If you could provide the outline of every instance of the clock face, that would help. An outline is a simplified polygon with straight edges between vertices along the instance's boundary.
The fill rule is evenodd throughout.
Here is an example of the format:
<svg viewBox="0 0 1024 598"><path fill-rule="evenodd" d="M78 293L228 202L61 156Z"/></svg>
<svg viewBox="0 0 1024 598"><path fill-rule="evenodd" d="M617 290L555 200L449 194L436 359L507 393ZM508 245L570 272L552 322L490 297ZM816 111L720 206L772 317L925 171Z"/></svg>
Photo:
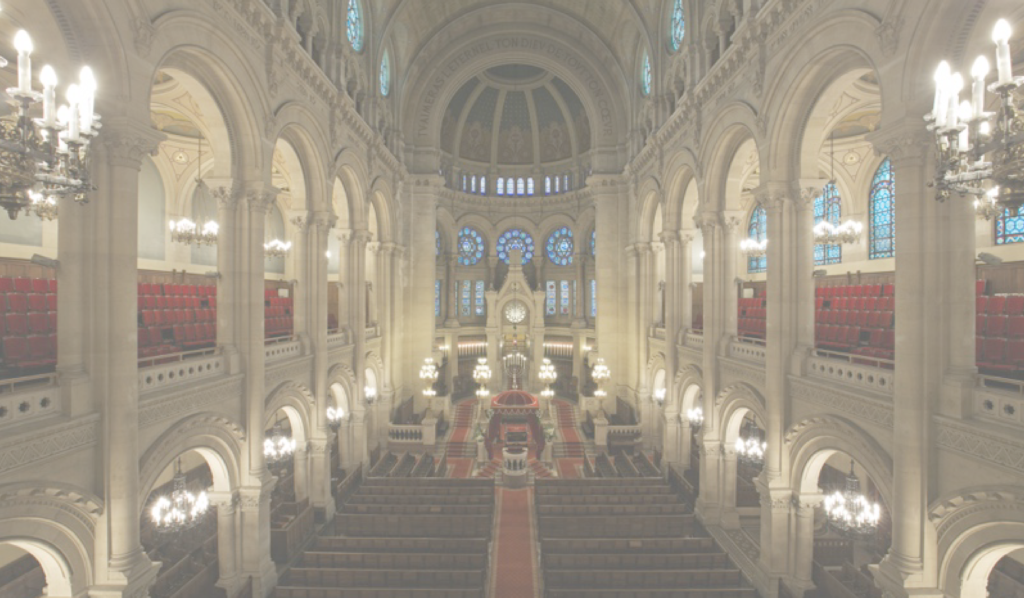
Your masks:
<svg viewBox="0 0 1024 598"><path fill-rule="evenodd" d="M507 321L514 324L518 324L524 320L527 314L525 305L521 302L517 301L512 301L505 306L504 314Z"/></svg>

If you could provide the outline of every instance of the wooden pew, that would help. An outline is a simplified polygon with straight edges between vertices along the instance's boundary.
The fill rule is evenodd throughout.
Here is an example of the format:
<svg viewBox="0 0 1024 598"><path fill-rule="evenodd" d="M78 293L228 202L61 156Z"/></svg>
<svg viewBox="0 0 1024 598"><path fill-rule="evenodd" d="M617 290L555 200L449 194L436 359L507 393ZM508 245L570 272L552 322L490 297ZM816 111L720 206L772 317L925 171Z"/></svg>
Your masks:
<svg viewBox="0 0 1024 598"><path fill-rule="evenodd" d="M383 537L483 537L490 538L492 517L488 515L482 516L418 515L368 515L341 513L335 516L336 529L345 535Z"/></svg>
<svg viewBox="0 0 1024 598"><path fill-rule="evenodd" d="M493 505L459 505L433 504L424 500L424 504L359 504L349 503L345 505L342 512L354 514L412 515L491 515L493 511Z"/></svg>
<svg viewBox="0 0 1024 598"><path fill-rule="evenodd" d="M694 517L690 515L648 515L646 516L624 516L612 518L600 516L544 517L539 522L539 532L542 538L621 538L690 536L694 529Z"/></svg>
<svg viewBox="0 0 1024 598"><path fill-rule="evenodd" d="M692 554L721 552L714 539L707 537L695 537L693 538L655 538L633 539L579 539L557 538L542 540L541 549L543 554L621 554L625 553L650 555L655 554L681 553Z"/></svg>
<svg viewBox="0 0 1024 598"><path fill-rule="evenodd" d="M284 585L297 587L366 588L378 587L397 588L471 588L482 587L486 580L485 572L481 569L473 570L458 570L438 569L426 570L348 569L339 569L294 567L288 571Z"/></svg>
<svg viewBox="0 0 1024 598"><path fill-rule="evenodd" d="M302 556L300 562L302 567L313 568L346 569L397 569L420 570L447 569L473 569L484 570L487 561L486 553L468 553L458 554L431 552L332 552L306 551Z"/></svg>
<svg viewBox="0 0 1024 598"><path fill-rule="evenodd" d="M319 536L312 549L319 552L406 553L428 552L439 553L486 554L488 549L487 540L483 538L401 538L368 537L364 538L332 536Z"/></svg>
<svg viewBox="0 0 1024 598"><path fill-rule="evenodd" d="M545 588L586 589L630 589L697 588L741 587L744 583L741 572L737 569L661 570L589 569L557 569L545 571Z"/></svg>
<svg viewBox="0 0 1024 598"><path fill-rule="evenodd" d="M604 517L659 515L688 515L691 511L686 505L678 503L669 504L615 504L559 505L538 505L537 510L538 515L543 517L606 516Z"/></svg>
<svg viewBox="0 0 1024 598"><path fill-rule="evenodd" d="M556 569L628 569L634 570L685 569L724 569L733 567L731 561L725 552L708 552L703 553L647 554L640 553L626 554L619 553L601 554L544 554L542 559L545 568Z"/></svg>

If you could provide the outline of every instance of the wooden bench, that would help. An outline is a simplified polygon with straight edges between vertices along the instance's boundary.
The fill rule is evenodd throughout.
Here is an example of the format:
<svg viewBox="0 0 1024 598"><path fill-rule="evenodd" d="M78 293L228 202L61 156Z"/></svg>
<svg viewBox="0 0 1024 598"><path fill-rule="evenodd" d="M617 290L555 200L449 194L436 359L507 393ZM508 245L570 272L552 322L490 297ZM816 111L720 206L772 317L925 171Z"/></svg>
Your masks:
<svg viewBox="0 0 1024 598"><path fill-rule="evenodd" d="M494 493L482 494L361 494L356 493L349 497L345 504L369 504L414 505L425 504L466 505L494 505Z"/></svg>
<svg viewBox="0 0 1024 598"><path fill-rule="evenodd" d="M488 549L487 539L481 538L405 538L366 537L362 538L331 536L318 536L312 550L327 552L400 553L451 553L486 554Z"/></svg>
<svg viewBox="0 0 1024 598"><path fill-rule="evenodd" d="M306 540L314 532L314 511L307 498L297 503L284 503L275 508L272 514L271 533L271 555L274 562L285 563L291 560L297 553Z"/></svg>
<svg viewBox="0 0 1024 598"><path fill-rule="evenodd" d="M493 505L469 505L433 504L424 500L424 504L415 505L411 504L361 504L347 503L343 509L343 513L360 514L412 515L491 515L493 511Z"/></svg>
<svg viewBox="0 0 1024 598"><path fill-rule="evenodd" d="M634 516L657 515L687 515L691 513L690 509L686 505L678 503L665 503L661 504L619 504L555 505L537 505L537 512L540 517L602 516Z"/></svg>
<svg viewBox="0 0 1024 598"><path fill-rule="evenodd" d="M587 569L577 570L558 569L545 571L545 584L546 588L607 589L626 589L699 588L740 587L744 584L742 575L738 569L704 570L615 570Z"/></svg>
<svg viewBox="0 0 1024 598"><path fill-rule="evenodd" d="M643 494L623 495L619 494L607 495L602 494L584 495L540 494L536 496L536 505L596 505L600 504L619 505L636 505L655 504L678 503L678 495L666 493L657 494Z"/></svg>
<svg viewBox="0 0 1024 598"><path fill-rule="evenodd" d="M458 554L427 552L388 553L384 552L365 553L359 552L331 552L305 551L300 560L301 566L311 568L348 569L398 569L421 570L446 569L484 569L487 562L486 553L468 554Z"/></svg>
<svg viewBox="0 0 1024 598"><path fill-rule="evenodd" d="M374 569L338 569L293 567L287 574L285 585L300 587L363 588L379 587L396 588L482 588L486 580L485 572L481 569L471 570L416 570L404 569L396 570Z"/></svg>
<svg viewBox="0 0 1024 598"><path fill-rule="evenodd" d="M649 589L639 590L605 589L588 589L577 588L573 589L547 589L546 598L636 598L640 595L644 598L758 598L757 592L752 588L717 588L695 589Z"/></svg>
<svg viewBox="0 0 1024 598"><path fill-rule="evenodd" d="M274 591L274 598L483 598L485 591L478 589L467 589L451 588L439 589L429 588L407 589L372 588L313 588L278 586Z"/></svg>
<svg viewBox="0 0 1024 598"><path fill-rule="evenodd" d="M538 529L542 538L629 538L654 537L685 537L690 535L694 528L694 519L692 515L648 515L646 516L625 516L612 518L601 516L544 517L539 520Z"/></svg>
<svg viewBox="0 0 1024 598"><path fill-rule="evenodd" d="M646 555L676 553L696 554L722 552L713 539L707 536L697 538L655 538L631 539L544 539L541 544L542 554L574 554L578 553L591 554L642 554Z"/></svg>
<svg viewBox="0 0 1024 598"><path fill-rule="evenodd" d="M731 561L726 553L707 552L708 553L645 554L641 553L623 554L543 554L543 563L545 568L554 569L621 569L644 570L671 569L725 569L733 567Z"/></svg>
<svg viewBox="0 0 1024 598"><path fill-rule="evenodd" d="M591 495L644 495L656 493L661 494L671 493L671 488L667 485L664 484L656 486L644 485L593 487L559 487L548 489L537 489L537 496L546 495L582 496ZM631 481L640 482L644 478L639 478Z"/></svg>
<svg viewBox="0 0 1024 598"><path fill-rule="evenodd" d="M492 516L410 515L369 515L341 513L335 516L336 529L342 534L356 536L393 537L478 537L490 538Z"/></svg>
<svg viewBox="0 0 1024 598"><path fill-rule="evenodd" d="M364 486L356 492L361 495L397 496L398 495L415 496L434 495L457 495L461 496L470 495L481 495L485 496L489 495L493 497L494 493L493 487L487 489L465 488L423 487L425 488L405 487L369 486ZM431 480L435 478L421 478L425 480Z"/></svg>
<svg viewBox="0 0 1024 598"><path fill-rule="evenodd" d="M376 478L364 480L363 487L401 487L424 488L452 488L465 489L470 488L494 490L494 480L488 479L454 478L421 479L399 478Z"/></svg>

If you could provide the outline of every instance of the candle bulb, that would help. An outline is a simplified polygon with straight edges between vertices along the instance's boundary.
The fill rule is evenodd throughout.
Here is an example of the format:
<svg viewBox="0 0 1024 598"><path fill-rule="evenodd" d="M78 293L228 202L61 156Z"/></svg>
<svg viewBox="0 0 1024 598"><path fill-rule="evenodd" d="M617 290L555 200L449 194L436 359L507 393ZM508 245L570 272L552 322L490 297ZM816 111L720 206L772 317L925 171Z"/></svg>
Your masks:
<svg viewBox="0 0 1024 598"><path fill-rule="evenodd" d="M973 78L972 91L972 114L974 118L981 117L984 111L985 97L985 79L989 72L990 68L988 60L983 56L979 56L973 64L971 73Z"/></svg>
<svg viewBox="0 0 1024 598"><path fill-rule="evenodd" d="M61 105L57 111L57 119L59 128L62 129L68 124L69 117L68 116L69 109L67 105ZM62 153L66 153L68 149L64 138L62 135L58 135L58 150Z"/></svg>
<svg viewBox="0 0 1024 598"><path fill-rule="evenodd" d="M954 73L949 79L947 88L948 106L944 126L947 128L953 128L957 126L958 122L959 98L959 94L962 90L964 85L963 76L959 73Z"/></svg>
<svg viewBox="0 0 1024 598"><path fill-rule="evenodd" d="M45 65L41 71L40 76L40 80L43 85L43 126L46 128L54 128L56 125L56 113L55 90L57 83L57 77L53 68L49 65Z"/></svg>
<svg viewBox="0 0 1024 598"><path fill-rule="evenodd" d="M24 30L19 30L14 37L14 46L18 53L18 90L24 92L31 92L31 54L33 50L33 45L30 35Z"/></svg>
<svg viewBox="0 0 1024 598"><path fill-rule="evenodd" d="M945 119L945 112L947 105L945 98L946 88L951 71L948 61L941 61L934 75L934 79L936 91L932 114L935 119L936 125L941 126Z"/></svg>
<svg viewBox="0 0 1024 598"><path fill-rule="evenodd" d="M997 47L996 55L997 59L998 82L1001 86L1012 82L1012 66L1009 43L1012 32L1010 25L1005 19L1000 19L995 25L993 31L992 38Z"/></svg>
<svg viewBox="0 0 1024 598"><path fill-rule="evenodd" d="M81 70L80 77L81 96L80 103L80 111L82 132L86 134L91 134L94 114L94 98L97 85L92 71L90 67L86 66Z"/></svg>
<svg viewBox="0 0 1024 598"><path fill-rule="evenodd" d="M973 109L971 103L965 100L960 104L958 112L958 117L965 122L969 120L971 117ZM968 151L969 149L969 131L970 127L965 126L959 135L959 148L961 152Z"/></svg>
<svg viewBox="0 0 1024 598"><path fill-rule="evenodd" d="M79 141L80 135L80 106L81 92L78 84L73 84L68 87L67 94L67 98L69 105L68 118L69 116L68 137L69 142L75 142Z"/></svg>

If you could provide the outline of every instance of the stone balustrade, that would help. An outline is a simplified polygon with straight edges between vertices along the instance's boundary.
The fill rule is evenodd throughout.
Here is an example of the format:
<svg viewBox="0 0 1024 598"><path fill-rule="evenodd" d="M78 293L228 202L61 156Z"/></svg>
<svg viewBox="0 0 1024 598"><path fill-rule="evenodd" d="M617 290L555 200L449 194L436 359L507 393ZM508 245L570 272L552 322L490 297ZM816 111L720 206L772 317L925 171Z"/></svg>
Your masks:
<svg viewBox="0 0 1024 598"><path fill-rule="evenodd" d="M42 418L61 412L61 395L56 373L4 380L0 386L0 428L15 424L22 424L28 421Z"/></svg>
<svg viewBox="0 0 1024 598"><path fill-rule="evenodd" d="M894 377L893 362L888 360L820 350L815 350L808 360L807 373L809 377L824 379L892 396L894 385Z"/></svg>
<svg viewBox="0 0 1024 598"><path fill-rule="evenodd" d="M162 356L158 359L147 360L152 364L145 367L140 367L138 371L139 390L143 395L147 392L179 385L225 374L226 368L225 359L219 348L186 352Z"/></svg>
<svg viewBox="0 0 1024 598"><path fill-rule="evenodd" d="M735 359L757 363L763 365L766 361L766 345L764 340L759 339L734 337L729 345L729 356Z"/></svg>
<svg viewBox="0 0 1024 598"><path fill-rule="evenodd" d="M1018 427L1024 427L1024 382L1020 381L989 376L978 376L978 384L974 392L973 411L973 416L980 419Z"/></svg>
<svg viewBox="0 0 1024 598"><path fill-rule="evenodd" d="M267 342L265 346L265 359L267 363L284 359L297 357L301 355L302 349L301 343L294 338L287 337L282 339L277 339Z"/></svg>

